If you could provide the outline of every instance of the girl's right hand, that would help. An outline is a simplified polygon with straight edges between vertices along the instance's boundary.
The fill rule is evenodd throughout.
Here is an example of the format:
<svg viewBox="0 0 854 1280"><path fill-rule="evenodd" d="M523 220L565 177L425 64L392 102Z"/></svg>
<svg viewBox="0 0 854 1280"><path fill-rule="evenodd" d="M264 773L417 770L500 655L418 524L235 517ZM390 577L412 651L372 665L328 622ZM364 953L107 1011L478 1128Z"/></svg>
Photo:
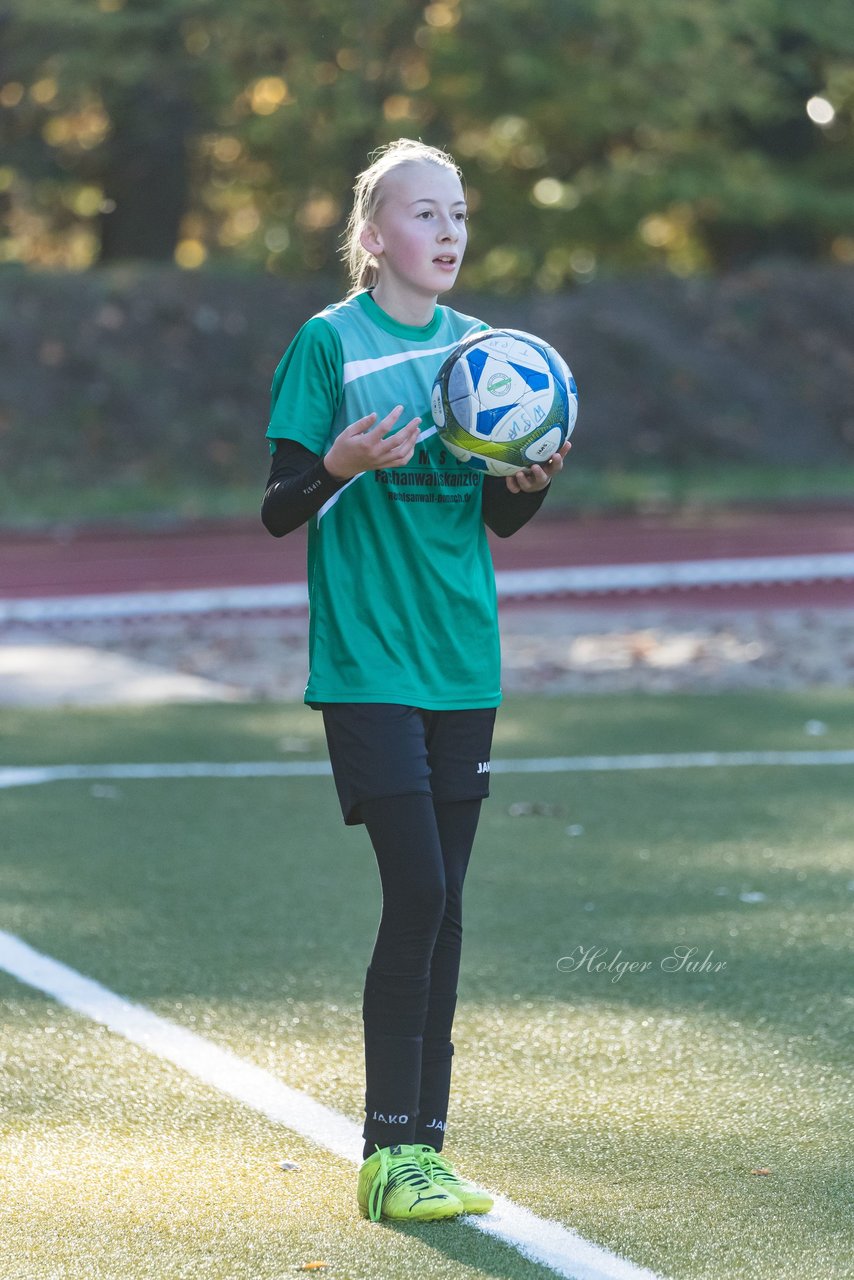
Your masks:
<svg viewBox="0 0 854 1280"><path fill-rule="evenodd" d="M385 418L377 422L377 413L372 413L345 428L336 439L324 458L325 469L333 476L340 479L349 479L365 471L406 465L412 457L419 432L421 418L414 418L401 429L392 435L387 435L403 411L403 405L397 405Z"/></svg>

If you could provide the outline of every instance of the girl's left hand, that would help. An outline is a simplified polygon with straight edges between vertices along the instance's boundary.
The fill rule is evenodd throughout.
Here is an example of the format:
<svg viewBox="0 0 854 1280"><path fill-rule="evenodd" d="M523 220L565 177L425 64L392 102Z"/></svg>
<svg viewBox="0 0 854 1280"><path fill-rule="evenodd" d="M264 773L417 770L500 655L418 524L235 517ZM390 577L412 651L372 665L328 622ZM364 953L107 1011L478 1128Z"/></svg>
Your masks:
<svg viewBox="0 0 854 1280"><path fill-rule="evenodd" d="M532 493L544 489L550 482L553 476L563 468L563 460L571 448L571 443L567 440L559 450L544 464L536 464L528 469L521 470L512 475L506 477L507 488L514 493L525 492Z"/></svg>

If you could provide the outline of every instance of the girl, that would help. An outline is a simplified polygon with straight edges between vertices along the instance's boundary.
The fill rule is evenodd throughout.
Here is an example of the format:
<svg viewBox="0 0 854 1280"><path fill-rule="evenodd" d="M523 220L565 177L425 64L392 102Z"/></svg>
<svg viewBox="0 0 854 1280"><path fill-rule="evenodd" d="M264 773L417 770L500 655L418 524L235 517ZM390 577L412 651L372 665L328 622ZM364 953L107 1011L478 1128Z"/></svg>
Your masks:
<svg viewBox="0 0 854 1280"><path fill-rule="evenodd" d="M436 303L456 280L467 242L467 210L460 172L450 155L404 138L379 150L358 178L344 245L353 287L347 297L306 322L291 344L274 374L268 437L274 454L261 519L277 538L310 520L308 544L310 615L307 705L321 711L345 825L365 824L376 855L382 887L382 915L363 987L366 1094L363 1160L356 1189L359 1209L372 1219L430 1220L491 1209L490 1195L459 1175L441 1153L446 1128L462 931L461 896L482 800L488 795L489 761L496 709L501 700L499 640L494 573L484 526L507 537L532 517L569 449L504 481L467 468L445 451L430 419L431 386L439 366L460 340L487 325Z"/></svg>

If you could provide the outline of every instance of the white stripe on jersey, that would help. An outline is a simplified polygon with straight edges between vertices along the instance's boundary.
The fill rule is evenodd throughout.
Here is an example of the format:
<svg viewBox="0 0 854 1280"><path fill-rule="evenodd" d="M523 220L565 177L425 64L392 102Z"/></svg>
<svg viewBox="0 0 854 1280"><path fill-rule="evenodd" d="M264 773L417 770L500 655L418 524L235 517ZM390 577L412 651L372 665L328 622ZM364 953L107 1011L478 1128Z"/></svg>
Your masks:
<svg viewBox="0 0 854 1280"><path fill-rule="evenodd" d="M442 347L396 353L380 357L345 362L343 366L343 385L401 363L421 358L442 355L451 351L473 333L481 331L481 324L473 326L457 340Z"/></svg>
<svg viewBox="0 0 854 1280"><path fill-rule="evenodd" d="M321 508L317 511L317 524L318 526L322 518L326 513L337 501L347 488L366 473L362 472L351 478L347 484L333 494ZM434 425L420 432L416 440L416 444L421 442L436 433L437 427Z"/></svg>

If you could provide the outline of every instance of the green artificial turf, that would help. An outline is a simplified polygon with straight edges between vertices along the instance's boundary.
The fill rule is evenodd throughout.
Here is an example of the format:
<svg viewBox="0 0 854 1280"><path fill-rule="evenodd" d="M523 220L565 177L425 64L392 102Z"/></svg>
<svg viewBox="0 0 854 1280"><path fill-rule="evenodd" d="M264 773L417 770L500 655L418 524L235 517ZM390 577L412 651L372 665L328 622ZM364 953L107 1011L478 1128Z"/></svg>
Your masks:
<svg viewBox="0 0 854 1280"><path fill-rule="evenodd" d="M471 1177L672 1280L842 1280L850 1267L851 995L851 767L817 767L493 775L469 872L447 1151ZM1 791L0 924L33 946L236 1053L361 1123L364 1098L360 993L380 912L379 881L365 830L343 828L331 778L58 782ZM463 1223L401 1228L371 1227L355 1211L355 1168L2 974L5 1158L3 1168L4 1277L281 1277L317 1260L334 1280L408 1276L544 1278L549 1271ZM722 697L508 698L499 713L494 758L673 751L854 747L854 697L836 692ZM325 758L320 716L298 705L0 713L3 764ZM685 947L698 970L667 961ZM277 1163L287 1156L301 1167L285 1174ZM827 727L819 738L804 728L817 719Z"/></svg>

